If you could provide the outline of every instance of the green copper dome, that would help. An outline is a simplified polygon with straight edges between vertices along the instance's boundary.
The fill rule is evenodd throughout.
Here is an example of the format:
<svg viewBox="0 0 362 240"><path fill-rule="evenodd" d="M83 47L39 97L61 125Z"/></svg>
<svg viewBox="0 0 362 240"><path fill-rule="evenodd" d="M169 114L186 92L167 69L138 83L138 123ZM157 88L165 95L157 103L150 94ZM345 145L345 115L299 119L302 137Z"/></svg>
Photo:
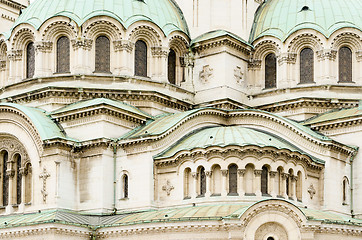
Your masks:
<svg viewBox="0 0 362 240"><path fill-rule="evenodd" d="M263 36L273 36L278 38L283 41L294 32L301 29L315 29L324 35L328 38L332 33L341 28L348 27L356 28L362 30L362 0L266 0L259 8L256 13L249 41L252 43L255 40Z"/></svg>
<svg viewBox="0 0 362 240"><path fill-rule="evenodd" d="M26 9L25 9L15 23L13 28L22 23L29 23L37 29L46 21L51 17L60 16L68 17L76 22L80 26L89 19L96 16L109 16L119 21L126 29L133 23L142 20L153 22L162 29L166 36L173 31L178 30L188 34L188 30L186 22L180 9L173 0L36 0Z"/></svg>

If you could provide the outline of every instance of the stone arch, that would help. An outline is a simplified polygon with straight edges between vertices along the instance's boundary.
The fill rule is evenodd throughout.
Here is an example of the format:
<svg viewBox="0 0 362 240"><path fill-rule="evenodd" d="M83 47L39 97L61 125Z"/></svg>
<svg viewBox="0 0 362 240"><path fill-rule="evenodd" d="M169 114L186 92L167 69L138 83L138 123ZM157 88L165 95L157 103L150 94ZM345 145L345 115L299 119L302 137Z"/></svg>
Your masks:
<svg viewBox="0 0 362 240"><path fill-rule="evenodd" d="M362 41L360 35L356 34L358 33L350 32L344 32L340 33L333 38L331 42L331 49L338 51L341 47L346 46L350 48L351 48L352 51L357 51L362 49Z"/></svg>
<svg viewBox="0 0 362 240"><path fill-rule="evenodd" d="M260 42L258 42L255 46L255 50L253 56L254 60L255 59L261 60L265 58L268 54L273 53L277 56L280 54L281 50L279 44L272 40L264 40Z"/></svg>
<svg viewBox="0 0 362 240"><path fill-rule="evenodd" d="M139 40L143 40L150 48L155 47L162 46L162 42L161 35L156 29L156 28L147 23L142 24L142 22L138 22L138 23L132 26L130 26L128 33L128 40L129 40L134 43Z"/></svg>
<svg viewBox="0 0 362 240"><path fill-rule="evenodd" d="M180 35L174 35L169 38L169 42L168 65L168 81L171 83L179 85L180 83L184 81L184 76L183 67L185 67L184 58L185 54L187 54L188 50L188 43L186 39L182 36Z"/></svg>
<svg viewBox="0 0 362 240"><path fill-rule="evenodd" d="M26 45L31 41L35 41L34 31L27 25L23 25L20 27L16 28L12 35L13 36L11 39L11 45L13 49L20 50L24 50Z"/></svg>
<svg viewBox="0 0 362 240"><path fill-rule="evenodd" d="M264 200L250 206L241 216L241 221L245 228L243 232L243 239L252 239L261 240L265 239L259 237L270 237L265 234L270 234L278 239L299 240L301 239L301 234L300 230L306 221L306 217L300 209L287 201L271 199L272 200ZM266 232L265 229L270 228L271 224L278 230L283 230L279 231Z"/></svg>
<svg viewBox="0 0 362 240"><path fill-rule="evenodd" d="M55 18L46 22L42 28L45 28L42 32L42 39L43 41L47 41L56 42L57 39L62 36L67 36L71 41L71 39L75 39L77 36L77 28L76 24L70 24L74 22L69 22L69 20L62 19L65 17L58 17L60 18Z"/></svg>
<svg viewBox="0 0 362 240"><path fill-rule="evenodd" d="M122 39L123 31L124 27L117 21L112 18L105 18L103 15L100 19L100 17L96 17L89 20L84 24L83 25L84 29L83 34L82 32L84 38L95 40L98 36L103 35L107 36L111 41Z"/></svg>
<svg viewBox="0 0 362 240"><path fill-rule="evenodd" d="M300 34L293 38L288 45L287 49L288 53L299 53L302 49L310 47L308 48L311 48L315 53L323 48L323 44L320 38L317 36L313 34L309 33L302 33L304 34Z"/></svg>

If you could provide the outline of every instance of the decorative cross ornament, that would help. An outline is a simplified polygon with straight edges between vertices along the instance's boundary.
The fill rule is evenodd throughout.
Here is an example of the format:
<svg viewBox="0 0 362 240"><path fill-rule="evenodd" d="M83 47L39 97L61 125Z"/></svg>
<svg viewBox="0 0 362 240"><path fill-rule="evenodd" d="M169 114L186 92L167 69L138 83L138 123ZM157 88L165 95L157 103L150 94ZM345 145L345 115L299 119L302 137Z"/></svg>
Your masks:
<svg viewBox="0 0 362 240"><path fill-rule="evenodd" d="M242 72L241 67L237 66L236 67L234 70L234 76L236 79L237 83L241 83L243 78L244 73Z"/></svg>
<svg viewBox="0 0 362 240"><path fill-rule="evenodd" d="M168 179L166 185L165 184L162 188L163 191L166 191L168 197L170 194L170 192L174 189L174 185L173 187Z"/></svg>
<svg viewBox="0 0 362 240"><path fill-rule="evenodd" d="M308 193L310 194L310 198L313 199L313 197L316 192L316 190L314 188L313 184L311 184L308 189Z"/></svg>
<svg viewBox="0 0 362 240"><path fill-rule="evenodd" d="M48 194L46 190L46 181L49 176L50 178L50 174L47 171L45 167L44 166L43 171L39 176L39 178L42 178L43 180L43 186L41 190L41 192L43 196L43 202L46 203L46 198Z"/></svg>
<svg viewBox="0 0 362 240"><path fill-rule="evenodd" d="M203 65L203 70L200 72L199 77L201 81L201 82L206 83L207 83L213 74L213 70L209 65L205 65L204 67Z"/></svg>

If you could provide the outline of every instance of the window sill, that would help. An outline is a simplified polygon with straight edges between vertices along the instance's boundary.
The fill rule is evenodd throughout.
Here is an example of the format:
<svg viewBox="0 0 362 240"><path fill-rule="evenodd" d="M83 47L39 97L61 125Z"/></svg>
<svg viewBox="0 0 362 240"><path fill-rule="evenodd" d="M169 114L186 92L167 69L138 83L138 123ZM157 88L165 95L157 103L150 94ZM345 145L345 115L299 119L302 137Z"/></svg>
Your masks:
<svg viewBox="0 0 362 240"><path fill-rule="evenodd" d="M239 196L239 194L237 193L228 193L227 196Z"/></svg>
<svg viewBox="0 0 362 240"><path fill-rule="evenodd" d="M273 197L269 194L262 194L263 197Z"/></svg>
<svg viewBox="0 0 362 240"><path fill-rule="evenodd" d="M246 193L243 195L248 196L256 196L256 194L254 193Z"/></svg>
<svg viewBox="0 0 362 240"><path fill-rule="evenodd" d="M195 198L201 198L205 197L205 195L199 195Z"/></svg>
<svg viewBox="0 0 362 240"><path fill-rule="evenodd" d="M221 194L219 193L215 193L210 196L213 197L221 196Z"/></svg>
<svg viewBox="0 0 362 240"><path fill-rule="evenodd" d="M192 198L188 196L189 197L184 197L183 200L187 200Z"/></svg>

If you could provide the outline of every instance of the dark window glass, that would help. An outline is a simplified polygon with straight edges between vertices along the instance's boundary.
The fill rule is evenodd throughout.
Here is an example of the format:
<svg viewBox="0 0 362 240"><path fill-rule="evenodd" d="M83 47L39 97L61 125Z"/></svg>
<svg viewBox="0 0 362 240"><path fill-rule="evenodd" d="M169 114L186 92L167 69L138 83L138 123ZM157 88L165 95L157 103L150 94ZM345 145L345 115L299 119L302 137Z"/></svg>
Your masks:
<svg viewBox="0 0 362 240"><path fill-rule="evenodd" d="M171 49L168 56L168 79L170 83L175 84L176 84L176 53Z"/></svg>
<svg viewBox="0 0 362 240"><path fill-rule="evenodd" d="M2 180L3 186L3 193L2 191L3 199L3 206L7 206L8 204L8 177L6 173L7 169L8 153L6 152L4 152L3 157L3 170L2 174L3 182Z"/></svg>
<svg viewBox="0 0 362 240"><path fill-rule="evenodd" d="M34 43L32 42L27 45L26 54L26 76L27 78L31 78L34 76L35 66L35 52Z"/></svg>
<svg viewBox="0 0 362 240"><path fill-rule="evenodd" d="M274 238L272 237L268 237L267 240L274 240Z"/></svg>
<svg viewBox="0 0 362 240"><path fill-rule="evenodd" d="M262 194L268 194L268 171L267 167L263 167L262 169L261 180L261 190Z"/></svg>
<svg viewBox="0 0 362 240"><path fill-rule="evenodd" d="M204 167L201 167L200 170L200 195L203 196L205 195L206 191L206 178L205 171Z"/></svg>
<svg viewBox="0 0 362 240"><path fill-rule="evenodd" d="M110 72L110 42L108 38L104 36L101 36L96 39L95 52L95 72Z"/></svg>
<svg viewBox="0 0 362 240"><path fill-rule="evenodd" d="M237 193L237 166L235 165L231 165L228 170L229 174L229 193Z"/></svg>
<svg viewBox="0 0 362 240"><path fill-rule="evenodd" d="M313 50L309 48L306 48L302 50L300 54L300 83L314 83L314 55Z"/></svg>
<svg viewBox="0 0 362 240"><path fill-rule="evenodd" d="M124 175L123 182L123 190L124 192L123 191L124 198L128 198L128 176L126 175Z"/></svg>
<svg viewBox="0 0 362 240"><path fill-rule="evenodd" d="M62 37L60 37L57 42L57 73L65 73L70 72L70 42L68 38L64 36Z"/></svg>
<svg viewBox="0 0 362 240"><path fill-rule="evenodd" d="M276 58L275 54L271 53L272 54L268 54L265 59L265 88L275 88L276 86Z"/></svg>
<svg viewBox="0 0 362 240"><path fill-rule="evenodd" d="M21 156L19 155L17 159L17 169L16 188L16 203L19 204L20 204L22 200L21 197L22 191L21 193L22 183L22 176L20 172L21 164Z"/></svg>
<svg viewBox="0 0 362 240"><path fill-rule="evenodd" d="M135 47L135 75L138 76L142 76L147 77L147 46L145 42L141 40L140 40L136 42Z"/></svg>
<svg viewBox="0 0 362 240"><path fill-rule="evenodd" d="M338 57L339 56L338 61L339 59L339 82L352 82L352 51L347 47L343 47L339 49Z"/></svg>

